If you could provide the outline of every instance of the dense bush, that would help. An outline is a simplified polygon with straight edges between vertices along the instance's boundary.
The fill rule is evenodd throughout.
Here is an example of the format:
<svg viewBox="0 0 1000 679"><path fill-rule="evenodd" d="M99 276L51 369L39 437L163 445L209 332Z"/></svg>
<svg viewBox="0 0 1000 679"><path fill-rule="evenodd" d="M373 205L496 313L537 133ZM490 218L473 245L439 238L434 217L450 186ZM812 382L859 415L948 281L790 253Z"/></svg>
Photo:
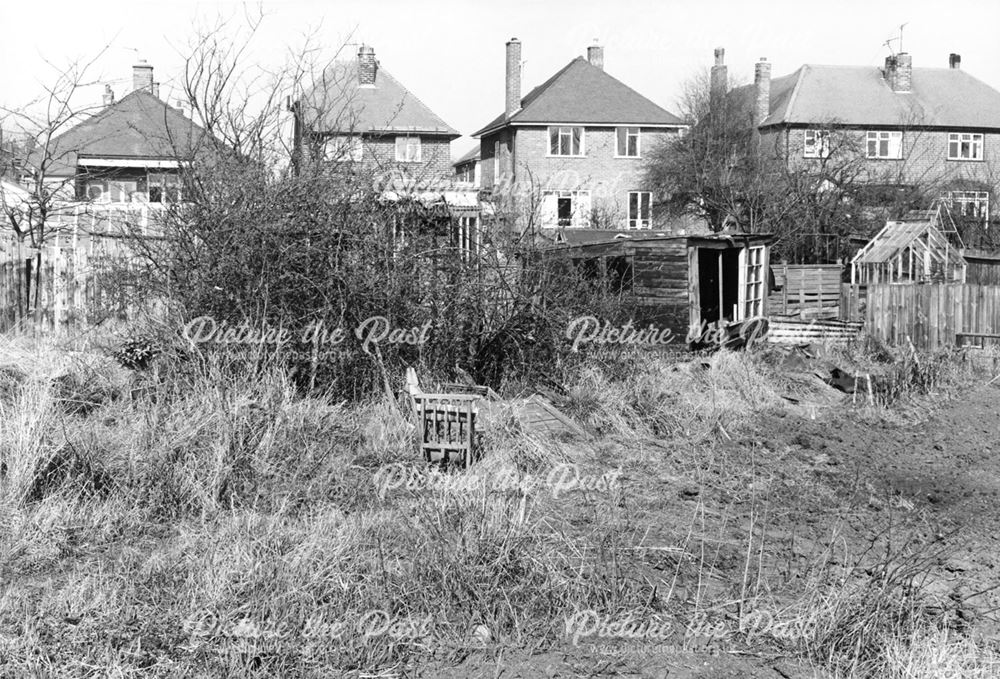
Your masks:
<svg viewBox="0 0 1000 679"><path fill-rule="evenodd" d="M433 378L452 379L456 364L479 381L497 387L509 380L557 372L573 355L565 333L570 319L585 314L617 322L629 318L629 305L599 280L588 279L564 258L546 257L534 242L504 233L492 236L484 230L479 252L463 252L455 245L453 221L446 208L408 199L386 200L370 173L308 166L300 174L276 176L241 158L217 158L190 168L184 188L190 204L167 213L163 239L133 238L143 261L121 272L121 284L134 287L142 296L166 299L175 335L187 326L187 336L216 337L228 328L247 351L279 358L293 371L297 384L353 399L396 386L408 364ZM205 342L199 348L209 350L219 343Z"/></svg>

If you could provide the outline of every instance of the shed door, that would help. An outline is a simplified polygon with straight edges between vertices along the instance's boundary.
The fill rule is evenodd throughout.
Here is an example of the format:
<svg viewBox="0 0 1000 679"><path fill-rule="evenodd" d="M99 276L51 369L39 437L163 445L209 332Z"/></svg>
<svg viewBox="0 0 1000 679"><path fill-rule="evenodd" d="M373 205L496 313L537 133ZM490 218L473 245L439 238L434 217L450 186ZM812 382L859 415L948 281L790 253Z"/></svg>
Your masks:
<svg viewBox="0 0 1000 679"><path fill-rule="evenodd" d="M766 275L765 246L753 246L740 250L740 287L739 310L734 320L739 321L755 318L764 315L764 303Z"/></svg>

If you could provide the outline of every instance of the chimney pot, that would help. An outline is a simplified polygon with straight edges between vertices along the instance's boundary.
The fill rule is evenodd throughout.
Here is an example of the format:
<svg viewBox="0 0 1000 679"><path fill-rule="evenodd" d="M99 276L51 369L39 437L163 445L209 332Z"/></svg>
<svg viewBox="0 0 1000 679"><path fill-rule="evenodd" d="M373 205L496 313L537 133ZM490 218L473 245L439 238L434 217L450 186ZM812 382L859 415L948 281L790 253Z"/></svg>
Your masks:
<svg viewBox="0 0 1000 679"><path fill-rule="evenodd" d="M505 114L508 119L521 108L521 42L514 36L506 45L506 73Z"/></svg>
<svg viewBox="0 0 1000 679"><path fill-rule="evenodd" d="M594 66L603 70L604 66L604 51L603 47L597 44L595 39L595 43L587 48L587 61Z"/></svg>
<svg viewBox="0 0 1000 679"><path fill-rule="evenodd" d="M362 44L358 53L358 61L359 85L366 86L374 86L376 82L378 64L375 58L374 49L370 46Z"/></svg>
<svg viewBox="0 0 1000 679"><path fill-rule="evenodd" d="M770 94L771 64L762 57L755 67L755 126L759 126L768 116L770 112Z"/></svg>
<svg viewBox="0 0 1000 679"><path fill-rule="evenodd" d="M949 67L956 70L960 69L961 63L961 55L954 53L949 54Z"/></svg>
<svg viewBox="0 0 1000 679"><path fill-rule="evenodd" d="M153 67L144 59L140 59L133 67L133 90L144 90L151 93L153 92Z"/></svg>
<svg viewBox="0 0 1000 679"><path fill-rule="evenodd" d="M724 65L725 48L719 47L714 49L715 66L720 66Z"/></svg>
<svg viewBox="0 0 1000 679"><path fill-rule="evenodd" d="M115 96L114 92L109 84L106 84L103 96L103 105L108 106L114 104L115 100Z"/></svg>

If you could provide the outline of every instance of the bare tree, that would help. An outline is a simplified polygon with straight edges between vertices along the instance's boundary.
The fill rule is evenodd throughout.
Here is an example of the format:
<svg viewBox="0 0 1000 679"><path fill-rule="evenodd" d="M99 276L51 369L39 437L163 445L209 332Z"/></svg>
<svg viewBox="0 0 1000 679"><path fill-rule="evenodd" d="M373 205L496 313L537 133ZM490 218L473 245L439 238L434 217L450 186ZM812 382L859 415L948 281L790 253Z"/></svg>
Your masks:
<svg viewBox="0 0 1000 679"><path fill-rule="evenodd" d="M43 248L53 243L66 228L63 217L72 211L76 192L74 171L76 150L59 143L60 136L98 111L102 105L87 100L86 88L97 83L92 74L96 63L105 52L106 48L92 58L74 62L64 68L54 67L55 75L40 97L26 106L18 109L0 108L0 124L16 131L24 140L24 157L14 173L22 189L9 188L0 192L0 209L3 213L3 227L14 243L17 259L24 262L27 246L33 254L33 266L30 277L32 288L30 294L23 288L15 315L18 320L33 307L33 320L36 326L40 323L42 311L41 296L43 281Z"/></svg>

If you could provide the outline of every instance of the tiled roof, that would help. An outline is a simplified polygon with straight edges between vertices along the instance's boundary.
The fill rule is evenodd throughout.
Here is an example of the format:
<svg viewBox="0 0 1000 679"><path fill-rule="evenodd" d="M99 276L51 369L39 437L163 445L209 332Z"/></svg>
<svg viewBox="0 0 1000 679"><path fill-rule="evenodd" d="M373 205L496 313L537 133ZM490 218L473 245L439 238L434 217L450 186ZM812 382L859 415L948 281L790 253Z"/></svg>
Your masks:
<svg viewBox="0 0 1000 679"><path fill-rule="evenodd" d="M187 117L147 91L136 90L53 139L49 144L47 173L55 175L73 174L80 158L88 156L92 157L132 159L174 159L191 157L204 131ZM37 150L29 159L29 163L37 167L41 159Z"/></svg>
<svg viewBox="0 0 1000 679"><path fill-rule="evenodd" d="M545 82L534 89L521 100L521 109L508 118L503 113L472 136L478 136L508 124L546 124L558 122L592 124L685 125L683 121L585 59L577 57Z"/></svg>
<svg viewBox="0 0 1000 679"><path fill-rule="evenodd" d="M884 78L881 69L873 67L810 65L806 64L792 74L771 80L770 113L761 126L828 123L881 126L910 125L957 128L1000 128L1000 92L962 70L946 68L912 68L911 92L894 92ZM750 99L753 85L733 90Z"/></svg>
<svg viewBox="0 0 1000 679"><path fill-rule="evenodd" d="M454 166L459 166L473 161L477 161L481 160L481 148L480 144L476 144L476 145L452 164Z"/></svg>
<svg viewBox="0 0 1000 679"><path fill-rule="evenodd" d="M437 135L456 138L461 135L437 115L382 67L378 67L374 86L363 86L359 84L357 60L337 62L325 70L322 77L300 100L306 125L315 131L330 133L354 133L417 132L427 135Z"/></svg>

